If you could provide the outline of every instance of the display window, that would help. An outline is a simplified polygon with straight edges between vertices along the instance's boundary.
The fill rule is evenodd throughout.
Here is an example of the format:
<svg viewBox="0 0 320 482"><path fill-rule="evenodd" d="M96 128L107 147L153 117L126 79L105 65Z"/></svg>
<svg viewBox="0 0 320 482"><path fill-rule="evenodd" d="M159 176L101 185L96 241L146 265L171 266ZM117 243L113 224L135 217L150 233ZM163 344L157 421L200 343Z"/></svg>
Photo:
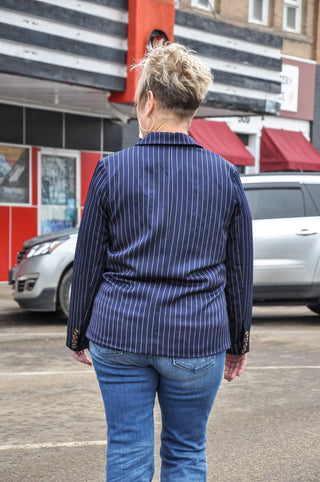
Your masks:
<svg viewBox="0 0 320 482"><path fill-rule="evenodd" d="M50 232L73 227L77 225L79 218L78 214L79 210L79 153L71 151L45 150L41 149L39 152L39 173L40 177L39 188L39 199L38 222L40 234L44 234Z"/></svg>
<svg viewBox="0 0 320 482"><path fill-rule="evenodd" d="M29 205L31 201L31 176L30 153L30 147L0 144L0 204L25 204Z"/></svg>

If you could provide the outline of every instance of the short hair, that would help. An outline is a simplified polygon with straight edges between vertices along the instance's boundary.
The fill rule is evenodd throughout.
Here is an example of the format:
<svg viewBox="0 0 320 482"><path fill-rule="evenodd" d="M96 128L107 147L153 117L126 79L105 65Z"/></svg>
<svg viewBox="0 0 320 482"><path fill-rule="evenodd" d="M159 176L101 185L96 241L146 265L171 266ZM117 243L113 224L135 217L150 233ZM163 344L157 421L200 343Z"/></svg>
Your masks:
<svg viewBox="0 0 320 482"><path fill-rule="evenodd" d="M149 45L147 53L143 59L133 67L141 70L140 77L136 91L136 100L137 104L146 102L148 90L152 92L162 108L171 110L177 115L181 117L191 117L203 101L207 93L209 86L213 80L213 76L209 67L192 53L195 53L186 47L176 43L167 43L161 42L155 47Z"/></svg>

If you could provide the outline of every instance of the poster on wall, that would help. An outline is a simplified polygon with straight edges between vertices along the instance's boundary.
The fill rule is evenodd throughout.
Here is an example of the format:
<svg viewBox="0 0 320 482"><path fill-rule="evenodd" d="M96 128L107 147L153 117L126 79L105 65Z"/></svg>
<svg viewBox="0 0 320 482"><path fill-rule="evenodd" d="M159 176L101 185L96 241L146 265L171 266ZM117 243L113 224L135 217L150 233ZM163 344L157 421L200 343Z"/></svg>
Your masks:
<svg viewBox="0 0 320 482"><path fill-rule="evenodd" d="M67 156L43 154L41 157L41 232L42 234L76 226L76 158Z"/></svg>
<svg viewBox="0 0 320 482"><path fill-rule="evenodd" d="M6 145L0 145L0 203L26 204L30 204L30 152L29 148Z"/></svg>

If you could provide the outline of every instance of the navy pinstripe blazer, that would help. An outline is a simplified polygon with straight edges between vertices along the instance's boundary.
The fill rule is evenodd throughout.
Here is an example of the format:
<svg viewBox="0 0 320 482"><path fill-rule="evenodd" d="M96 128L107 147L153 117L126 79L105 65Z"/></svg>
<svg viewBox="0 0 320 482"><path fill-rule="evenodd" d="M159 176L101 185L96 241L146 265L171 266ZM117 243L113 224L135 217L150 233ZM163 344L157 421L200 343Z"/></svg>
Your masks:
<svg viewBox="0 0 320 482"><path fill-rule="evenodd" d="M149 133L145 138L132 147L108 156L98 163L89 188L79 232L75 256L68 325L67 346L75 350L87 348L89 339L103 346L144 354L185 357L199 357L227 350L234 355L249 351L249 335L252 313L252 225L250 212L236 167L219 156L202 148L188 135L177 133Z"/></svg>

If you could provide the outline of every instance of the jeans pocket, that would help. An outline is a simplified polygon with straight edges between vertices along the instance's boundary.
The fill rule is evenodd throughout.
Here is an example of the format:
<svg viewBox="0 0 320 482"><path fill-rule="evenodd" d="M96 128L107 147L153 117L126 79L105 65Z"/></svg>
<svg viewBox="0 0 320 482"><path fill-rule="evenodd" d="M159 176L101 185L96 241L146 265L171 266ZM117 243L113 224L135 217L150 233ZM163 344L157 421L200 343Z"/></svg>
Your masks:
<svg viewBox="0 0 320 482"><path fill-rule="evenodd" d="M178 368L192 372L198 372L202 370L204 370L210 367L215 364L215 355L211 355L209 356L197 358L173 358L173 364Z"/></svg>
<svg viewBox="0 0 320 482"><path fill-rule="evenodd" d="M97 354L102 357L108 357L123 356L124 352L119 350L101 346L91 341L90 340L89 346L90 344L90 353L92 352Z"/></svg>

